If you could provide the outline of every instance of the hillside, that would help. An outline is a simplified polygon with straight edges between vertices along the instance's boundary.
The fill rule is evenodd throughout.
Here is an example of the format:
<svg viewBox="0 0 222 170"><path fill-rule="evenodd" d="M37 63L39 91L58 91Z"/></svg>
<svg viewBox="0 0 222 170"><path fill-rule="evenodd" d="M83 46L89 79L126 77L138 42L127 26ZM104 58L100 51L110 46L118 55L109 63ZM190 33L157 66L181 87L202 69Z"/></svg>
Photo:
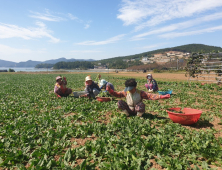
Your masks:
<svg viewBox="0 0 222 170"><path fill-rule="evenodd" d="M99 63L104 64L109 63L122 63L121 61L124 59L141 59L141 57L152 57L153 54L166 52L169 51L177 51L190 53L195 52L202 52L207 53L215 51L215 52L219 51L222 52L222 48L220 47L212 46L201 44L188 44L186 45L185 45L173 47L161 49L151 51L138 54L131 55L127 56L116 57L102 60L97 61L94 63Z"/></svg>

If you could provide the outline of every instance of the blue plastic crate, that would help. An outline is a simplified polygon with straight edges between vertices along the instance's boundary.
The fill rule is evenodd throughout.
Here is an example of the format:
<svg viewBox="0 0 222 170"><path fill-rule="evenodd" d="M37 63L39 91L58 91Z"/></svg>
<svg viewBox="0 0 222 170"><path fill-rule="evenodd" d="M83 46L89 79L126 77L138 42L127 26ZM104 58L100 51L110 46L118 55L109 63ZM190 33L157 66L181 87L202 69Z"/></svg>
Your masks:
<svg viewBox="0 0 222 170"><path fill-rule="evenodd" d="M168 94L172 94L172 90L167 90L169 91L158 91L159 94L164 95Z"/></svg>

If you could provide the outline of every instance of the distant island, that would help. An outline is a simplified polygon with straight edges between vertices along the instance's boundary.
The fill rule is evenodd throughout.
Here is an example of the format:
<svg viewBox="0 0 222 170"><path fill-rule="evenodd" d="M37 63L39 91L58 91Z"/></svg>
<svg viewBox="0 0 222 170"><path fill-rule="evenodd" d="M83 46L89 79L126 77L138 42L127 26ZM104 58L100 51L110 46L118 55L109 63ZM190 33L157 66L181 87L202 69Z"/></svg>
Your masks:
<svg viewBox="0 0 222 170"><path fill-rule="evenodd" d="M74 59L58 58L60 59L47 60L42 62L40 61L35 61L29 60L25 62L18 62L20 63L3 60L0 60L0 67L36 67L37 65L44 66L42 67L37 66L39 67L37 68L48 68L50 67L46 67L48 63L49 65L47 66L52 66L57 63L60 62L66 62L83 61L88 61L90 62L95 61L97 60L90 59L86 60L82 59Z"/></svg>

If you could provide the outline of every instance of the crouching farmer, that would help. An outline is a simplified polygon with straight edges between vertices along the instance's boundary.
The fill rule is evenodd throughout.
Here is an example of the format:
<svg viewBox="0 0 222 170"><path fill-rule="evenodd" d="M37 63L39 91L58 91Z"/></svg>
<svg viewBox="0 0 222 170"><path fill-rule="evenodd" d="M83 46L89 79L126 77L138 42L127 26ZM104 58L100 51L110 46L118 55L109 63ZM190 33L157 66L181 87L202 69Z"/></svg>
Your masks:
<svg viewBox="0 0 222 170"><path fill-rule="evenodd" d="M92 80L90 76L87 76L85 79L85 93L87 93L81 96L82 97L95 98L95 96L96 96L100 93L101 89L99 88L98 84L97 84L93 81Z"/></svg>
<svg viewBox="0 0 222 170"><path fill-rule="evenodd" d="M63 97L67 97L68 95L72 93L72 89L66 87L67 83L66 77L63 78L63 80L61 76L57 76L56 79L56 83L54 88L54 92L59 98Z"/></svg>
<svg viewBox="0 0 222 170"><path fill-rule="evenodd" d="M105 89L105 92L107 92L106 87L109 86L113 91L114 89L114 87L112 83L108 82L104 79L102 79L99 84L100 86L101 91L103 89Z"/></svg>
<svg viewBox="0 0 222 170"><path fill-rule="evenodd" d="M147 77L147 84L145 84L145 86L149 92L153 92L158 91L158 85L155 79L153 79L152 74L147 74L146 79Z"/></svg>
<svg viewBox="0 0 222 170"><path fill-rule="evenodd" d="M136 89L137 83L135 80L136 79L127 79L125 83L125 87L124 91L118 92L117 92L113 90L108 86L106 89L112 95L119 98L124 97L126 98L126 102L122 100L119 100L117 104L119 109L123 110L124 113L128 116L132 115L136 115L140 117L144 114L145 110L145 105L142 101L142 99L155 100L161 99L165 99L170 98L170 94L164 95L153 94Z"/></svg>

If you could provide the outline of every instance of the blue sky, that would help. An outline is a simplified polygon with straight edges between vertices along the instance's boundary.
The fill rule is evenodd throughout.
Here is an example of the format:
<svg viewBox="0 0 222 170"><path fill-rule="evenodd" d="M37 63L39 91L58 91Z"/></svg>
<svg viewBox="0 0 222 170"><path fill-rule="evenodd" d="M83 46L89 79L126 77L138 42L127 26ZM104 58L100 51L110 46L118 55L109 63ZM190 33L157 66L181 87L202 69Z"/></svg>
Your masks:
<svg viewBox="0 0 222 170"><path fill-rule="evenodd" d="M222 0L18 0L0 0L0 59L10 61L18 62L30 60L38 61L42 61L64 57L68 59L74 58L77 59L93 59L97 60L110 58L114 57L131 55L163 48L171 47L194 43L197 43L222 47Z"/></svg>

